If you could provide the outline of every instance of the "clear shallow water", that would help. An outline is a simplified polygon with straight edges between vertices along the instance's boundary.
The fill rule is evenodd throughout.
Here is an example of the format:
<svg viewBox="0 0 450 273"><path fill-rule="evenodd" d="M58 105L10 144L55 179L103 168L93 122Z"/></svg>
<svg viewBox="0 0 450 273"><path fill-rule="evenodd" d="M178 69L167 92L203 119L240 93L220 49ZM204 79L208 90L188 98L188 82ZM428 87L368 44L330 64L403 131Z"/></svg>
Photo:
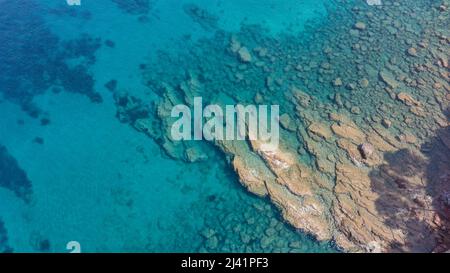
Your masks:
<svg viewBox="0 0 450 273"><path fill-rule="evenodd" d="M116 110L111 93L104 87L105 83L113 79L118 82L118 86L136 94L148 93L149 100L155 97L142 83L139 67L160 50L176 51L183 50L186 39L193 40L212 35L215 29L237 30L241 22L263 24L274 33L300 31L308 19L321 20L325 11L320 1L299 1L155 1L144 14L140 11L126 12L113 1L82 1L82 7L68 7L63 0L46 0L34 5L29 1L1 1L0 6L8 2L7 8L2 11L0 35L5 50L1 58L8 61L2 68L4 74L0 86L5 96L0 105L0 143L17 162L32 184L32 193L29 203L6 187L0 187L0 217L7 235L7 245L16 252L41 251L65 252L66 243L73 240L80 241L83 251L108 251L113 252L132 251L240 251L280 251L312 252L335 251L326 243L319 243L284 224L276 210L266 201L246 193L222 155L211 148L210 160L204 163L186 164L167 158L154 141L115 119ZM184 9L186 3L194 4L208 11L212 16L209 25L200 24L187 15ZM83 34L102 39L99 49L85 41L78 46L64 46L63 41L78 39ZM92 90L77 91L78 82L89 82L88 78L69 77L81 71L74 69L80 64L84 72L92 76ZM34 118L20 108L30 109L29 100L42 111L39 118ZM6 24L7 15L19 9L24 10L14 25ZM16 77L29 84L25 86L12 84L7 77ZM44 48L52 46L64 52L57 56L54 50L36 50L41 44ZM71 91L67 92L53 92L55 84ZM61 62L69 66L65 74L59 71ZM97 103L93 92L98 92L102 98L102 103ZM42 62L54 69L35 68ZM28 36L34 27L43 31ZM24 51L16 51L18 45L27 45ZM43 127L43 117L48 118L51 122ZM24 68L28 61L35 69ZM20 23L31 17L29 24ZM45 84L35 79L46 78ZM54 43L50 34L60 41Z"/></svg>

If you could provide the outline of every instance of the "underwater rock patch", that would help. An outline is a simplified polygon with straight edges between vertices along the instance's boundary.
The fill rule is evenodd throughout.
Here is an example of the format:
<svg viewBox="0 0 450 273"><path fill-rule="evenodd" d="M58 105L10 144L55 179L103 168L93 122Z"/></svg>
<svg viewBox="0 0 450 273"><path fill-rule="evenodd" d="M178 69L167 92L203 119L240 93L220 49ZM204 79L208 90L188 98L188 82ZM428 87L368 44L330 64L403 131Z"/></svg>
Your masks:
<svg viewBox="0 0 450 273"><path fill-rule="evenodd" d="M32 189L32 182L28 178L26 173L19 165L15 158L10 155L6 148L2 145L0 145L0 187L2 187L12 191L17 197L21 199L27 203L31 201Z"/></svg>
<svg viewBox="0 0 450 273"><path fill-rule="evenodd" d="M77 39L69 41L61 41L48 27L41 14L46 12L36 1L17 0L4 2L0 11L0 20L5 23L0 25L0 35L3 41L0 45L0 91L6 99L21 106L23 110L33 117L38 117L42 111L33 104L33 96L41 94L53 87L60 87L64 90L85 95L95 102L101 102L101 95L93 89L94 81L88 70L95 60L95 53L101 45L100 40L84 35ZM74 66L69 65L69 61L75 60L78 64Z"/></svg>
<svg viewBox="0 0 450 273"><path fill-rule="evenodd" d="M212 14L205 9L202 8L194 4L191 3L183 5L183 9L186 14L195 22L201 26L205 30L209 31L213 30L217 28L218 21L218 17Z"/></svg>
<svg viewBox="0 0 450 273"><path fill-rule="evenodd" d="M8 236L7 231L4 225L4 223L0 218L0 253L9 253L13 251L13 250L8 244Z"/></svg>
<svg viewBox="0 0 450 273"><path fill-rule="evenodd" d="M149 12L153 7L153 2L149 0L110 0L113 2L122 10L126 13L128 13L134 15L145 15L149 13Z"/></svg>
<svg viewBox="0 0 450 273"><path fill-rule="evenodd" d="M428 178L427 167L437 163L419 148L438 131L449 126L445 114L450 102L446 99L449 89L448 72L438 56L448 56L448 49L439 45L448 43L448 23L439 16L441 12L438 7L430 7L428 1L403 2L384 0L382 6L374 8L361 1L339 1L338 7L329 10L329 18L324 22L309 25L304 33L297 35L272 35L260 26L243 26L238 33L216 32L212 39L204 39L190 46L190 52L175 56L161 55L158 60L143 67L143 75L149 88L161 98L149 116L135 121L134 126L155 139L173 158L184 160L190 144L170 140L170 111L175 104L192 104L193 96L202 96L205 103L251 103L255 101L279 104L282 112L287 114L282 121L285 127L279 148L271 154L261 148L263 142L215 141L211 143L218 147L230 161L242 185L258 196L266 196L279 208L284 219L295 227L321 240L334 241L342 250L355 252L434 251L448 223L444 210L434 205L439 197L430 187L445 187L445 180ZM421 50L417 57L405 57L405 49L426 40L429 49ZM245 44L246 52L251 54L251 63L241 59L239 51ZM401 16L413 12L418 15L413 18ZM364 27L360 23L355 30L355 22L364 22ZM438 89L433 89L437 82L442 86ZM269 238L260 243L267 246Z"/></svg>

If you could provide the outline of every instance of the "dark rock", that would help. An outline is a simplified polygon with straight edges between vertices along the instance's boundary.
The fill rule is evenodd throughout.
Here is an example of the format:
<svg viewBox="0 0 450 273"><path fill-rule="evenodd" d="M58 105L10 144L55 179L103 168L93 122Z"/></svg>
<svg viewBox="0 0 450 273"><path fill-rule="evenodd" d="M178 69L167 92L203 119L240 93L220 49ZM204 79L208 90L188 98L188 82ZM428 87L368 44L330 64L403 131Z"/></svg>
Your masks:
<svg viewBox="0 0 450 273"><path fill-rule="evenodd" d="M138 22L142 23L145 24L143 23L147 23L151 20L150 19L148 16L144 15L143 16L139 16L138 18Z"/></svg>
<svg viewBox="0 0 450 273"><path fill-rule="evenodd" d="M104 85L109 91L114 92L116 90L117 84L117 80L113 80L115 79L109 81Z"/></svg>
<svg viewBox="0 0 450 273"><path fill-rule="evenodd" d="M41 137L35 137L33 140L34 143L41 144L41 145L44 144L44 139Z"/></svg>
<svg viewBox="0 0 450 273"><path fill-rule="evenodd" d="M219 18L217 16L213 15L206 10L201 8L198 6L194 4L185 4L183 7L184 12L195 22L199 24L200 26L206 30L213 30L217 28Z"/></svg>
<svg viewBox="0 0 450 273"><path fill-rule="evenodd" d="M40 122L42 126L46 126L46 125L50 124L50 119L46 118L42 118L40 121Z"/></svg>
<svg viewBox="0 0 450 273"><path fill-rule="evenodd" d="M105 43L105 45L111 48L114 48L115 47L115 43L114 42L110 40L106 40Z"/></svg>

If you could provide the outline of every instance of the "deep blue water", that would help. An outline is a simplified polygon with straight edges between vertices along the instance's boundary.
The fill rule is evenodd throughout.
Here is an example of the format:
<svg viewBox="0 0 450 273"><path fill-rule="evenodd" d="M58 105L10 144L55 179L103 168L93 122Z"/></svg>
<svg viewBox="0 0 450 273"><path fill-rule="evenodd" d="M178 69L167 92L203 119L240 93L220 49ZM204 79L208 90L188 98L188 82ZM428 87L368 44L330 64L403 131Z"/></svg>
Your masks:
<svg viewBox="0 0 450 273"><path fill-rule="evenodd" d="M64 0L0 0L0 154L0 251L31 252L65 252L68 241L78 241L85 252L124 252L144 251L153 252L232 251L321 252L335 250L326 242L320 243L285 224L275 208L267 201L246 192L221 153L211 148L209 161L187 164L167 157L152 139L119 122L112 94L105 85L113 80L122 88L134 94L148 93L149 100L155 96L143 83L140 67L160 51L175 53L185 50L185 39L194 40L211 36L218 30L237 31L242 23L264 25L274 36L281 32L300 33L308 20L323 20L326 14L323 0L163 0L141 1L109 0L81 0L81 6L68 6ZM193 6L208 12L205 20L197 20Z"/></svg>

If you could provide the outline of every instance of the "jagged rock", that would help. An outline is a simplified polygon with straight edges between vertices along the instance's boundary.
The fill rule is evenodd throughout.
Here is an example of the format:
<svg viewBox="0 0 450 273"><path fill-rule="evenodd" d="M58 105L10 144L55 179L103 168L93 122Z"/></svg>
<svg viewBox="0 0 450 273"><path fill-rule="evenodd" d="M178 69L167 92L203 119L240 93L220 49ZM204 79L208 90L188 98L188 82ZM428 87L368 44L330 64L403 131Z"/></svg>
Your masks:
<svg viewBox="0 0 450 273"><path fill-rule="evenodd" d="M327 125L316 122L314 122L308 127L308 131L324 139L328 140L332 137L332 133L328 126Z"/></svg>
<svg viewBox="0 0 450 273"><path fill-rule="evenodd" d="M337 142L338 147L342 149L346 152L348 156L354 164L359 165L360 165L363 160L359 151L357 145L346 139L339 139Z"/></svg>
<svg viewBox="0 0 450 273"><path fill-rule="evenodd" d="M331 226L326 217L323 205L316 199L310 196L301 197L294 195L279 184L269 184L268 189L271 200L281 209L284 220L285 219L295 227L300 229L308 233L315 235L318 240L330 240L332 236Z"/></svg>
<svg viewBox="0 0 450 273"><path fill-rule="evenodd" d="M363 143L363 144L359 146L359 151L360 151L362 156L364 159L368 159L374 152L374 148L372 144L368 143Z"/></svg>
<svg viewBox="0 0 450 273"><path fill-rule="evenodd" d="M357 128L350 126L346 124L339 124L341 125L334 123L331 127L332 131L340 137L349 139L358 144L362 143L365 139L365 134L362 132Z"/></svg>
<svg viewBox="0 0 450 273"><path fill-rule="evenodd" d="M265 183L268 179L263 176L261 169L251 168L248 163L243 160L240 156L236 156L232 162L234 169L240 178L240 181L247 187L249 191L259 196L267 196L267 191Z"/></svg>
<svg viewBox="0 0 450 273"><path fill-rule="evenodd" d="M359 168L346 164L338 163L336 167L336 182L335 193L338 201L334 203L333 210L338 231L346 236L335 236L336 240L340 245L344 245L348 248L364 249L370 243L375 242L378 244L381 251L385 251L389 246L390 242L395 241L397 233L386 225L383 218L378 213L375 205L378 195L371 190L371 181L367 172Z"/></svg>

